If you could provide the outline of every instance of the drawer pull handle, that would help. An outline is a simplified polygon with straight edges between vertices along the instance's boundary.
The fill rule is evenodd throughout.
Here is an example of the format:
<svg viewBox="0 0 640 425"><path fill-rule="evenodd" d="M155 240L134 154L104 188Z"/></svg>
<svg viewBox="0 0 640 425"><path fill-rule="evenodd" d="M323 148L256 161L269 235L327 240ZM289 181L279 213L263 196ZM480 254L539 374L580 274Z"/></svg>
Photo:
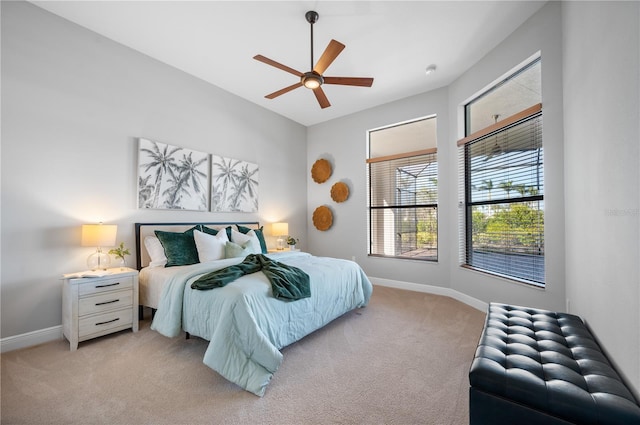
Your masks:
<svg viewBox="0 0 640 425"><path fill-rule="evenodd" d="M114 300L104 302L96 303L95 302L95 306L99 306L108 304L115 303L121 301L118 299Z"/></svg>
<svg viewBox="0 0 640 425"><path fill-rule="evenodd" d="M101 322L94 324L97 326L103 325L115 322L121 319L117 318L116 318L109 321Z"/></svg>
<svg viewBox="0 0 640 425"><path fill-rule="evenodd" d="M115 282L115 283L103 285L96 285L95 288L102 288L107 287L116 286L120 284L120 282Z"/></svg>

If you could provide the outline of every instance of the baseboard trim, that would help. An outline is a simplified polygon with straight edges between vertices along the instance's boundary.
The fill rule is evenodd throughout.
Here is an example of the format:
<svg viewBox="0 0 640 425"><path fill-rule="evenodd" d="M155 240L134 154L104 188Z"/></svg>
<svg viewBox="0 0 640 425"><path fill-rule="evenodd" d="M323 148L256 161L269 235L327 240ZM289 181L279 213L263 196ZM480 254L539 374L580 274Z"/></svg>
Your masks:
<svg viewBox="0 0 640 425"><path fill-rule="evenodd" d="M375 285L390 287L418 292L435 294L450 297L483 312L487 312L488 304L484 302L452 289L437 286L370 277L371 282ZM62 325L52 327L23 334L0 339L0 352L2 353L33 346L61 339L63 338Z"/></svg>
<svg viewBox="0 0 640 425"><path fill-rule="evenodd" d="M418 292L440 295L449 297L468 305L482 312L486 312L488 307L488 303L482 301L460 292L449 288L442 287L424 284L420 284L414 283L380 278L370 277L370 281L375 285L390 287Z"/></svg>
<svg viewBox="0 0 640 425"><path fill-rule="evenodd" d="M22 334L8 337L0 339L0 352L3 353L19 349L33 346L61 339L63 338L63 334L62 325L52 327Z"/></svg>

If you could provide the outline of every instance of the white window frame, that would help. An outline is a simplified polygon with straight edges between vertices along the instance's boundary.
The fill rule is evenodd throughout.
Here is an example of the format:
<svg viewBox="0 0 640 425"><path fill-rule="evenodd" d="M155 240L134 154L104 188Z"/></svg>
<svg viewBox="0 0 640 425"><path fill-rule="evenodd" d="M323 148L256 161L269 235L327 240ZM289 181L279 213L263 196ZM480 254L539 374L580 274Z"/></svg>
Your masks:
<svg viewBox="0 0 640 425"><path fill-rule="evenodd" d="M532 123L537 119L540 127L538 135L539 139L539 151L543 151L542 134L542 104L537 104L465 137L458 141L459 153L459 180L460 266L540 287L545 288L544 233L544 192L511 197L507 191L507 196L500 199L487 200L483 201L472 200L472 177L471 172L468 168L471 164L467 149L474 143L490 143L491 138L501 133L506 134L517 126ZM473 243L473 206L495 204L512 205L528 203L535 206L539 217L541 211L542 233L536 233L534 246L526 247L533 253L537 247L537 253L526 259L531 261L525 264L514 266L512 260L505 258L503 262L506 266L497 261L492 266L486 265L474 258L475 249ZM539 60L539 56L515 69L504 78L499 81L499 85L528 67L533 63ZM505 256L516 255L516 249L512 247L507 247L505 242L504 252L495 256L501 255ZM463 106L463 120L466 126L468 119L465 106L480 96L476 96ZM481 95L492 90L495 85L483 91ZM544 158L540 169L544 172ZM505 239L512 235L508 234Z"/></svg>

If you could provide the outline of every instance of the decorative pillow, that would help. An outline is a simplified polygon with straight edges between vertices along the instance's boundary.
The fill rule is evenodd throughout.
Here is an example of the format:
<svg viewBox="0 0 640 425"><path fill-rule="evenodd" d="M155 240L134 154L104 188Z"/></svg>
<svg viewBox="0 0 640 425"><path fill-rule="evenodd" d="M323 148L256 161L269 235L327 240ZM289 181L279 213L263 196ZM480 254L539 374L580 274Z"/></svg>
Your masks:
<svg viewBox="0 0 640 425"><path fill-rule="evenodd" d="M204 225L201 225L201 231L208 234L216 236L219 232L218 230L210 228Z"/></svg>
<svg viewBox="0 0 640 425"><path fill-rule="evenodd" d="M241 233L246 234L253 230L257 237L259 241L261 249L261 253L267 255L268 251L263 231L263 226L262 226L258 229L253 229L243 226L236 224L237 229L241 232Z"/></svg>
<svg viewBox="0 0 640 425"><path fill-rule="evenodd" d="M228 240L231 240L231 233L232 227L228 226L222 229L214 229L204 226L206 225L201 225L202 229L201 230L206 233L213 235L217 235L220 231L224 230L226 231Z"/></svg>
<svg viewBox="0 0 640 425"><path fill-rule="evenodd" d="M165 255L163 246L157 237L153 236L147 236L144 240L144 244L148 254L150 258L149 267L162 267L166 265L167 259Z"/></svg>
<svg viewBox="0 0 640 425"><path fill-rule="evenodd" d="M239 245L243 245L249 242L248 248L250 249L252 254L261 254L262 250L256 233L252 230L245 234L232 229L231 233L232 233L231 241Z"/></svg>
<svg viewBox="0 0 640 425"><path fill-rule="evenodd" d="M227 241L225 245L225 258L245 257L250 254L252 254L249 241L243 245L239 245L236 243Z"/></svg>
<svg viewBox="0 0 640 425"><path fill-rule="evenodd" d="M156 230L155 233L162 244L167 261L165 267L195 264L199 262L198 254L193 234L198 228L197 226L182 233L174 232L169 232Z"/></svg>
<svg viewBox="0 0 640 425"><path fill-rule="evenodd" d="M228 240L226 232L217 232L217 235L213 236L213 235L196 230L194 233L194 238L200 262L206 262L223 259L225 258L225 245Z"/></svg>

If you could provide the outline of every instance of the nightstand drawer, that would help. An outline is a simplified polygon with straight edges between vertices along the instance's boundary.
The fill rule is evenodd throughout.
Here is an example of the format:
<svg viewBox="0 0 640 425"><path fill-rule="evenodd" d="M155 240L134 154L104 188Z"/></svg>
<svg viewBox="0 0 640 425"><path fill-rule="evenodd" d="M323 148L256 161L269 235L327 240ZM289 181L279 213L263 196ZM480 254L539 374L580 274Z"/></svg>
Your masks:
<svg viewBox="0 0 640 425"><path fill-rule="evenodd" d="M79 286L79 295L80 297L92 294L108 291L132 288L133 286L133 278L130 276L125 276L123 277L116 277L98 280L88 279Z"/></svg>
<svg viewBox="0 0 640 425"><path fill-rule="evenodd" d="M79 302L78 312L79 316L84 316L88 315L132 306L133 302L133 296L131 288L123 291L112 291L80 299Z"/></svg>
<svg viewBox="0 0 640 425"><path fill-rule="evenodd" d="M131 327L133 319L133 312L131 308L110 312L98 315L80 318L79 323L79 339L81 340L85 337L90 335L108 333L114 329Z"/></svg>

